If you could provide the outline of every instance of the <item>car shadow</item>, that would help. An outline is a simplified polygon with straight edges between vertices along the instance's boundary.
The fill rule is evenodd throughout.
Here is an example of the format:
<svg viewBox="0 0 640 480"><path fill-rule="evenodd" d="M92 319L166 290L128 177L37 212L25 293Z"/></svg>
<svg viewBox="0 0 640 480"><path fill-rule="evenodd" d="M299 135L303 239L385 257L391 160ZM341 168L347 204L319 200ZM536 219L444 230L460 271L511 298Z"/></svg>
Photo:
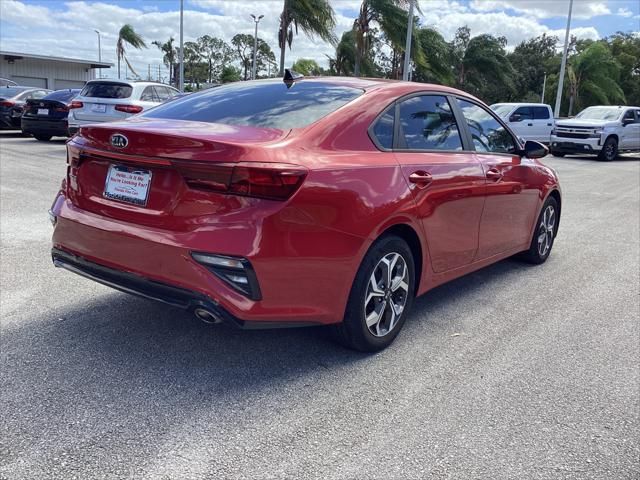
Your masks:
<svg viewBox="0 0 640 480"><path fill-rule="evenodd" d="M581 155L567 155L561 158L568 160L575 160L596 162L605 164L608 163L626 162L631 161L640 161L640 156L632 154L622 154L624 155L619 155L616 159L608 162L604 161L598 160L597 156L591 155L587 156Z"/></svg>

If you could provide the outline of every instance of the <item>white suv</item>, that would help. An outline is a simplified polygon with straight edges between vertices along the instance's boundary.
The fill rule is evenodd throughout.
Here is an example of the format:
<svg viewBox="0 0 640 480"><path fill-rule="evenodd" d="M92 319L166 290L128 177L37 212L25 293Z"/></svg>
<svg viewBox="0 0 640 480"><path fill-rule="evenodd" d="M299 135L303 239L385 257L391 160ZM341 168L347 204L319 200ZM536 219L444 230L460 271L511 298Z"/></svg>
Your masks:
<svg viewBox="0 0 640 480"><path fill-rule="evenodd" d="M554 119L552 110L549 105L540 103L500 103L491 105L491 109L505 122L516 135L524 140L532 140L547 144L550 142L550 137L554 124Z"/></svg>
<svg viewBox="0 0 640 480"><path fill-rule="evenodd" d="M101 79L87 82L80 94L69 105L68 125L71 134L75 133L81 125L120 120L136 114L153 107L167 100L180 93L177 89L163 84L152 82L132 82L119 80Z"/></svg>
<svg viewBox="0 0 640 480"><path fill-rule="evenodd" d="M566 154L597 154L600 160L610 161L616 158L619 152L640 152L640 107L618 106L593 106L585 109L573 118L557 121L551 138L550 149L552 154L556 156L562 156Z"/></svg>

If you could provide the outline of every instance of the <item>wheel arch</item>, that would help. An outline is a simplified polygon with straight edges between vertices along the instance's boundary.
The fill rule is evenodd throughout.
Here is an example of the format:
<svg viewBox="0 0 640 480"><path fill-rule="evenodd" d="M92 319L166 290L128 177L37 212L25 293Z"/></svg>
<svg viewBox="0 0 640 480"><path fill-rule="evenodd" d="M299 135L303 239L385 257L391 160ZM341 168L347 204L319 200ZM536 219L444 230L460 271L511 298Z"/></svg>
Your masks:
<svg viewBox="0 0 640 480"><path fill-rule="evenodd" d="M414 263L416 281L414 287L414 294L417 294L421 282L423 270L424 252L419 236L415 229L410 225L405 223L397 223L386 228L376 239L377 240L387 235L395 235L404 240L408 245L413 255L415 264Z"/></svg>
<svg viewBox="0 0 640 480"><path fill-rule="evenodd" d="M562 207L562 201L560 192L556 189L552 189L547 196L547 200L549 198L554 198L558 206L558 211L556 228L554 233L554 237L557 236L559 225L561 219Z"/></svg>

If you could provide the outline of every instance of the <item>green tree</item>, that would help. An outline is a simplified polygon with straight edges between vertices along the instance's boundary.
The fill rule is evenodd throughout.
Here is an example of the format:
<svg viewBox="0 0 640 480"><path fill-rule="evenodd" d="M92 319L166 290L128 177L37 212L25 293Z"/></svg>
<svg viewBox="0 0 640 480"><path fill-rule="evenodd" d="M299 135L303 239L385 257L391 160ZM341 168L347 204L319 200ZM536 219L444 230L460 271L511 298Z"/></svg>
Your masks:
<svg viewBox="0 0 640 480"><path fill-rule="evenodd" d="M201 83L206 83L208 76L208 67L207 63L203 61L203 56L199 44L195 42L184 42L184 71L185 81L188 81L193 84L196 83L196 89L199 89Z"/></svg>
<svg viewBox="0 0 640 480"><path fill-rule="evenodd" d="M408 12L405 10L409 7L410 0L362 0L358 18L354 21L354 25L353 29L355 33L356 51L354 74L360 76L363 61L368 55L369 51L372 46L374 36L371 35L371 24L375 22L388 40L395 46L399 48L404 49L405 44L402 43L402 37L406 38L406 31L408 19Z"/></svg>
<svg viewBox="0 0 640 480"><path fill-rule="evenodd" d="M244 72L243 79L246 80L249 78L249 72L252 68L253 62L254 36L246 34L236 34L232 39L231 43L235 47L237 56L240 60ZM269 45L262 39L258 37L257 42L256 73L256 77L263 70L275 64L275 56Z"/></svg>
<svg viewBox="0 0 640 480"><path fill-rule="evenodd" d="M459 28L451 45L457 87L470 92L490 103L494 101L503 99L514 91L514 85L513 81L514 71L507 57L505 49L507 40L503 37L496 37L487 34L471 37L470 30L467 26Z"/></svg>
<svg viewBox="0 0 640 480"><path fill-rule="evenodd" d="M306 76L318 76L322 74L322 70L315 60L302 58L294 62L291 69L297 72Z"/></svg>
<svg viewBox="0 0 640 480"><path fill-rule="evenodd" d="M216 37L212 37L208 35L197 38L197 42L199 46L201 55L208 66L207 70L208 74L208 82L212 84L219 75L223 65L227 64L234 59L235 53L231 46L221 39Z"/></svg>
<svg viewBox="0 0 640 480"><path fill-rule="evenodd" d="M425 27L417 29L416 36L419 43L419 47L423 53L424 57L424 61L420 62L416 62L415 72L413 76L413 80L421 82L444 84L445 85L452 85L454 81L454 76L450 61L451 55L451 50L449 45L444 39L441 34L432 28Z"/></svg>
<svg viewBox="0 0 640 480"><path fill-rule="evenodd" d="M241 80L241 74L240 70L236 67L232 65L225 65L222 69L220 76L220 83L226 83L233 82Z"/></svg>
<svg viewBox="0 0 640 480"><path fill-rule="evenodd" d="M158 47L163 53L163 63L168 67L169 71L169 84L173 84L174 76L174 66L176 65L177 51L174 45L174 38L170 37L168 41L163 43L158 41L153 41L152 44Z"/></svg>
<svg viewBox="0 0 640 480"><path fill-rule="evenodd" d="M631 105L640 105L640 35L629 33L618 32L604 40L608 45L613 57L620 66L620 71L619 84L623 91L628 104Z"/></svg>
<svg viewBox="0 0 640 480"><path fill-rule="evenodd" d="M284 75L285 53L287 44L291 48L294 32L297 34L299 29L311 37L316 35L322 39L335 44L336 39L333 30L335 27L335 14L328 0L284 0L283 8L280 18L280 23L278 37L280 50L280 75Z"/></svg>
<svg viewBox="0 0 640 480"><path fill-rule="evenodd" d="M116 51L118 66L118 78L121 78L121 60L124 59L128 66L135 75L139 76L126 57L125 45L127 44L136 49L147 48L146 44L141 36L135 32L132 26L127 23L120 28L116 46Z"/></svg>
<svg viewBox="0 0 640 480"><path fill-rule="evenodd" d="M544 34L538 37L521 42L507 57L514 69L515 76L514 83L515 91L512 100L519 101L539 101L546 72L547 73L557 71L559 56L556 51L557 37Z"/></svg>
<svg viewBox="0 0 640 480"><path fill-rule="evenodd" d="M594 42L578 54L572 57L568 63L567 70L567 75L569 91L569 99L568 116L572 116L574 106L579 110L593 104L608 104L619 101L625 103L625 94L618 83L620 72L620 65L613 57L607 45L601 42Z"/></svg>

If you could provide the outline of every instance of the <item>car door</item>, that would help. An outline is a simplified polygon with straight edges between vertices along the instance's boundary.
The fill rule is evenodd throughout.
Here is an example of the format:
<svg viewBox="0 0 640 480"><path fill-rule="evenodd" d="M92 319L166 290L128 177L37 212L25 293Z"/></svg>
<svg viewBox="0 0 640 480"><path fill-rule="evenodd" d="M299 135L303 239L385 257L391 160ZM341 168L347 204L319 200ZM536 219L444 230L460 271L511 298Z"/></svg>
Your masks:
<svg viewBox="0 0 640 480"><path fill-rule="evenodd" d="M533 116L533 126L532 137L530 139L547 144L550 142L550 137L553 126L553 120L548 106L532 106Z"/></svg>
<svg viewBox="0 0 640 480"><path fill-rule="evenodd" d="M482 166L486 180L484 209L481 216L479 234L479 246L476 259L481 260L528 244L530 240L530 233L538 208L540 187L537 183L536 165L533 161L520 157L518 143L498 119L484 107L468 99L458 98L457 104L466 121L467 126L466 130L475 149L475 156Z"/></svg>
<svg viewBox="0 0 640 480"><path fill-rule="evenodd" d="M533 139L531 135L534 135L533 126L533 112L531 107L527 106L520 106L509 117L509 126L516 135L525 139Z"/></svg>
<svg viewBox="0 0 640 480"><path fill-rule="evenodd" d="M437 273L464 266L472 262L478 247L478 230L484 199L485 178L481 165L467 144L466 149L448 98L441 94L419 94L404 98L395 105L396 124L394 144L395 156L410 187L426 237L433 270Z"/></svg>
<svg viewBox="0 0 640 480"><path fill-rule="evenodd" d="M637 116L634 109L629 109L622 115L622 120L623 124L621 129L619 149L637 149L640 145L640 123L637 123Z"/></svg>

